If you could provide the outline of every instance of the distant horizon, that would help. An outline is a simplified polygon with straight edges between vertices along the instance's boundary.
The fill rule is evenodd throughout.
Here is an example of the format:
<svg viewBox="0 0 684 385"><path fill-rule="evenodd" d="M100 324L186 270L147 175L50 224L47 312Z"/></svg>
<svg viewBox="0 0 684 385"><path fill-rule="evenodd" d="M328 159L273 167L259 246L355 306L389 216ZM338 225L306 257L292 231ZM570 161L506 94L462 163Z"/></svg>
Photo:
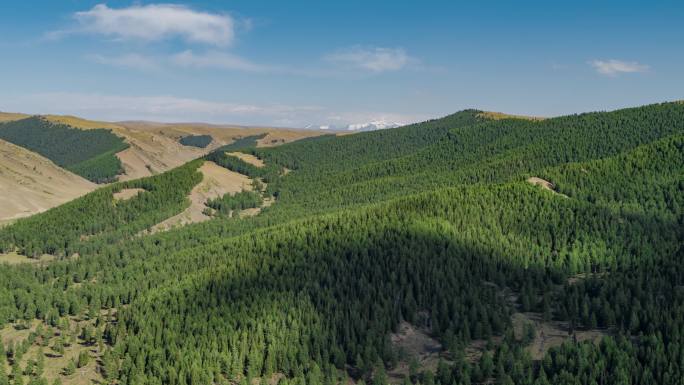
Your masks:
<svg viewBox="0 0 684 385"><path fill-rule="evenodd" d="M90 121L114 124L136 123L170 125L205 125L219 128L223 127L230 128L243 128L247 129L258 128L264 128L290 130L309 130L335 132L354 132L363 130L356 130L340 127L323 128L309 127L280 126L261 124L242 124L218 121L214 122L208 121L183 121L171 120L167 121L159 120L134 119L111 120L81 115L58 113L37 113L22 111L11 111L0 108L0 113L11 114L18 114L30 116L45 116L49 115L62 116L70 116ZM684 103L684 99L675 99L671 100L657 101L643 104L623 106L611 109L605 109L581 111L577 111L565 114L549 116L521 114L521 113L506 111L496 111L486 110L475 107L469 107L457 110L447 114L433 117L429 117L423 120L406 123L400 126L409 125L442 118L462 111L471 110L508 115L512 117L547 119L551 119L566 116L589 113L608 112L645 106L667 103Z"/></svg>

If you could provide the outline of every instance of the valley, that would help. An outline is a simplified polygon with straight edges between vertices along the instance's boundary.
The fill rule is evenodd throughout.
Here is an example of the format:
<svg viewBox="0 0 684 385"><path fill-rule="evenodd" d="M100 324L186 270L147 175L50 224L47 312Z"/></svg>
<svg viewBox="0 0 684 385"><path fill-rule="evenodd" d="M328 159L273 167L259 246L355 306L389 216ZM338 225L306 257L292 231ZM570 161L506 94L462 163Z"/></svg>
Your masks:
<svg viewBox="0 0 684 385"><path fill-rule="evenodd" d="M684 49L684 2L670 1L332 1L6 1L0 1L0 260L0 385L684 385Z"/></svg>

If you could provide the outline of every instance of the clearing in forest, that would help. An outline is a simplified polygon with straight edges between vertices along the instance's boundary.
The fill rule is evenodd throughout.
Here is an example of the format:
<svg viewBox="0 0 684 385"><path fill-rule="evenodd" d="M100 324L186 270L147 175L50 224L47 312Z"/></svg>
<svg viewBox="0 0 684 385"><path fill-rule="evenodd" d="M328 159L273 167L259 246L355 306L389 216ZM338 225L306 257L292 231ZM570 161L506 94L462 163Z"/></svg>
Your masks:
<svg viewBox="0 0 684 385"><path fill-rule="evenodd" d="M252 183L250 178L244 175L229 170L210 161L205 161L199 170L203 175L202 181L196 186L192 190L189 196L190 206L181 213L174 216L152 227L151 232L153 233L188 224L202 222L213 218L204 213L206 207L205 202L209 199L218 198L228 193L234 194L243 191L252 191Z"/></svg>
<svg viewBox="0 0 684 385"><path fill-rule="evenodd" d="M523 332L525 323L533 323L535 332L534 339L526 348L533 360L541 360L548 351L550 349L561 345L565 342L574 340L578 342L589 341L596 343L600 342L601 338L608 335L608 330L604 329L575 330L570 333L569 323L565 321L544 321L540 313L524 312L526 313L515 313L512 318L512 321L516 338L521 339Z"/></svg>
<svg viewBox="0 0 684 385"><path fill-rule="evenodd" d="M527 179L527 182L534 185L540 186L544 189L550 191L555 194L568 198L568 196L560 193L555 190L555 185L551 182L541 178L535 177L531 177Z"/></svg>
<svg viewBox="0 0 684 385"><path fill-rule="evenodd" d="M16 252L9 252L11 253L0 254L0 264L5 264L14 265L18 264L27 263L35 264L49 262L55 259L54 255L45 254L37 258L30 258L27 256L19 254Z"/></svg>
<svg viewBox="0 0 684 385"><path fill-rule="evenodd" d="M421 370L426 370L435 371L440 359L445 359L447 354L444 350L440 342L430 336L429 331L423 328L419 328L403 320L399 326L398 331L390 336L392 344L399 353L400 360L395 367L388 371L388 376L391 382L396 383L400 382L408 375L411 361L417 362Z"/></svg>
<svg viewBox="0 0 684 385"><path fill-rule="evenodd" d="M115 201L123 201L136 197L138 194L147 191L141 188L130 188L128 189L123 189L119 192L113 193L113 197Z"/></svg>
<svg viewBox="0 0 684 385"><path fill-rule="evenodd" d="M260 159L253 155L240 152L228 152L230 153L226 153L226 154L237 158L247 163L259 168L264 167L264 162Z"/></svg>
<svg viewBox="0 0 684 385"><path fill-rule="evenodd" d="M245 209L240 211L238 214L240 218L250 217L258 215L261 211L262 209L271 206L274 202L275 204L275 199L271 197L267 198L264 198L263 201L262 205L260 207L252 208Z"/></svg>

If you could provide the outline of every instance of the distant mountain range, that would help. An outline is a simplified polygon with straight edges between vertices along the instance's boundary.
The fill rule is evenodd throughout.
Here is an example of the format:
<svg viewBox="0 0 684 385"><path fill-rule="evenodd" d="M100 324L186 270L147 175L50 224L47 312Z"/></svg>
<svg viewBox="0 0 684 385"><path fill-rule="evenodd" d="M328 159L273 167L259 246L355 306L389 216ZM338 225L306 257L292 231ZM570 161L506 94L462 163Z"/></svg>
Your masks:
<svg viewBox="0 0 684 385"><path fill-rule="evenodd" d="M396 122L392 122L383 120L376 120L368 122L351 124L341 126L331 125L309 125L304 128L309 129L328 130L343 131L372 131L382 129L394 128L399 127L406 124Z"/></svg>

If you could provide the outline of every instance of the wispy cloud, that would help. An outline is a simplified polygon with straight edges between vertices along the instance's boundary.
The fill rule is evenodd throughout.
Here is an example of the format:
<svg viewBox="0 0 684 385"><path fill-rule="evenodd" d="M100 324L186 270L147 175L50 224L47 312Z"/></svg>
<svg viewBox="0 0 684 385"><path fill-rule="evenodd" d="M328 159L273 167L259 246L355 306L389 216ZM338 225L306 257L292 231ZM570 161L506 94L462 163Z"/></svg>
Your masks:
<svg viewBox="0 0 684 385"><path fill-rule="evenodd" d="M354 47L338 50L325 56L324 59L329 62L345 67L375 72L397 71L402 69L415 60L409 56L403 48L394 48L372 47L354 46Z"/></svg>
<svg viewBox="0 0 684 385"><path fill-rule="evenodd" d="M649 71L650 67L649 65L642 64L634 61L630 62L613 59L608 60L593 60L588 63L600 74L613 77L625 73L640 73Z"/></svg>
<svg viewBox="0 0 684 385"><path fill-rule="evenodd" d="M97 63L116 67L138 69L136 70L155 71L162 68L156 59L151 57L135 53L129 53L118 56L110 56L97 54L87 55L87 58L92 61Z"/></svg>
<svg viewBox="0 0 684 385"><path fill-rule="evenodd" d="M90 93L58 92L54 93L38 93L15 98L9 106L23 111L21 104L28 101L37 110L28 112L70 114L112 121L123 120L152 120L165 122L184 121L201 121L217 123L272 124L279 121L300 121L304 116L321 113L322 107L308 105L298 106L277 103L271 104L258 104L236 103L179 97L169 95L137 96Z"/></svg>
<svg viewBox="0 0 684 385"><path fill-rule="evenodd" d="M183 67L198 68L211 68L229 70L235 70L251 72L267 72L277 70L273 67L257 64L241 57L230 53L217 51L210 51L205 53L197 54L191 50L188 50L177 54L171 58L171 62L176 65Z"/></svg>
<svg viewBox="0 0 684 385"><path fill-rule="evenodd" d="M187 50L175 54L165 55L147 55L136 53L129 53L121 55L110 55L94 54L86 55L86 58L95 63L116 67L147 71L154 71L169 70L175 67L191 69L214 69L230 71L257 72L266 72L285 71L276 67L258 64L234 54L226 52L216 51L212 51L197 53L191 50Z"/></svg>
<svg viewBox="0 0 684 385"><path fill-rule="evenodd" d="M78 12L73 15L78 25L70 29L54 31L47 35L51 38L58 38L65 35L79 33L86 33L100 35L110 38L122 40L157 41L172 38L180 38L191 43L199 43L220 46L227 46L233 41L235 32L235 22L232 17L226 14L217 14L199 11L181 5L165 4L134 5L126 8L111 8L104 4L98 4L88 11Z"/></svg>

